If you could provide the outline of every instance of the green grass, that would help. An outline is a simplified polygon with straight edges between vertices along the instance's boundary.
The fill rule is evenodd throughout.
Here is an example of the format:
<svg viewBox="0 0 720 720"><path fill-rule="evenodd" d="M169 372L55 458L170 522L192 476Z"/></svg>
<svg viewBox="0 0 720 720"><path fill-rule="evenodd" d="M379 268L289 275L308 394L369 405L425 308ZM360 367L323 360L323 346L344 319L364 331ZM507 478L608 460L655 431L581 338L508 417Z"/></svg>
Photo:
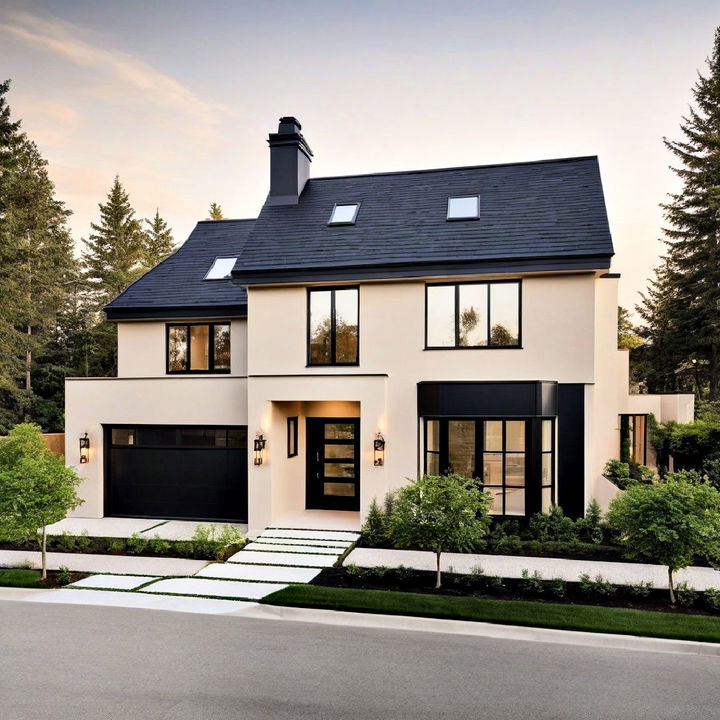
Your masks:
<svg viewBox="0 0 720 720"><path fill-rule="evenodd" d="M0 569L0 587L7 587L40 588L45 587L41 583L41 571L30 569Z"/></svg>
<svg viewBox="0 0 720 720"><path fill-rule="evenodd" d="M376 590L352 589L304 585L292 585L267 597L261 601L268 604L360 612L378 613L488 622L492 623L604 633L609 633L710 642L720 642L720 618L705 616L593 606L443 596Z"/></svg>

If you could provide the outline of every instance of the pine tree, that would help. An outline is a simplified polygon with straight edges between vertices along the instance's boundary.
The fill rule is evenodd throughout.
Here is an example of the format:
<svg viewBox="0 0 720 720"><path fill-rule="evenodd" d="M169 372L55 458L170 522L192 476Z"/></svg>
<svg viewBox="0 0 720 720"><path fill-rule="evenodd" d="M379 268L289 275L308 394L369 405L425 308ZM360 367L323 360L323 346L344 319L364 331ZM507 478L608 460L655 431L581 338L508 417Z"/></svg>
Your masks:
<svg viewBox="0 0 720 720"><path fill-rule="evenodd" d="M174 239L171 231L166 222L159 214L159 209L156 209L156 215L151 219L144 219L148 227L144 232L144 237L142 263L146 269L151 269L172 253L174 248Z"/></svg>
<svg viewBox="0 0 720 720"><path fill-rule="evenodd" d="M664 230L667 254L647 295L638 309L648 324L648 335L652 344L657 373L664 386L656 389L676 389L678 376L692 363L707 368L708 399L716 400L720 393L720 154L718 150L720 134L720 27L715 30L713 53L707 61L708 73L704 77L701 73L692 91L695 103L681 124L683 139L676 141L664 139L665 146L679 161L679 166L672 169L682 181L682 191L670 195L670 201L663 206L669 227Z"/></svg>
<svg viewBox="0 0 720 720"><path fill-rule="evenodd" d="M224 218L223 212L221 206L214 202L210 204L209 213L209 218L207 219L214 220L223 220Z"/></svg>

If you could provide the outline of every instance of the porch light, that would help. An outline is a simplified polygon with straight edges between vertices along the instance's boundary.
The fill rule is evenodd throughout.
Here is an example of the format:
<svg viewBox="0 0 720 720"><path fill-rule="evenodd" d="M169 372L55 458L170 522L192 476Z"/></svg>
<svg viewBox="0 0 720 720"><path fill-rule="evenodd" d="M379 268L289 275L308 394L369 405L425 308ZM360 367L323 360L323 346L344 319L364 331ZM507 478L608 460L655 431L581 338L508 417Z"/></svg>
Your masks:
<svg viewBox="0 0 720 720"><path fill-rule="evenodd" d="M254 458L254 465L259 466L263 464L263 459L264 451L266 444L266 440L261 432L258 431L254 440L253 448Z"/></svg>
<svg viewBox="0 0 720 720"><path fill-rule="evenodd" d="M383 466L384 462L385 440L383 436L380 432L377 432L374 441L373 445L374 449L374 466Z"/></svg>
<svg viewBox="0 0 720 720"><path fill-rule="evenodd" d="M80 457L80 464L88 463L89 459L90 440L87 432L79 439Z"/></svg>

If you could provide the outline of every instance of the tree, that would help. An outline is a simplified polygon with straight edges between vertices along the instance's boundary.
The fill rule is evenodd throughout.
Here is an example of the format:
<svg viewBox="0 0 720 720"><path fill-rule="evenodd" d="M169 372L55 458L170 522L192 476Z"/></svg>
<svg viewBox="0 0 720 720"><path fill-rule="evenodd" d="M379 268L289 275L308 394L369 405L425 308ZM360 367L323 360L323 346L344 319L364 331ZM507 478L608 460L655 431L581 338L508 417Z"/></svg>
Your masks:
<svg viewBox="0 0 720 720"><path fill-rule="evenodd" d="M209 213L209 218L207 219L214 220L223 220L224 218L223 212L221 206L214 202L210 204Z"/></svg>
<svg viewBox="0 0 720 720"><path fill-rule="evenodd" d="M619 532L627 557L662 564L668 568L668 584L671 603L675 604L673 573L688 566L695 556L701 556L714 563L720 562L720 492L706 483L694 484L670 477L667 481L654 484L642 484L632 485L612 500L607 518L610 527Z"/></svg>
<svg viewBox="0 0 720 720"><path fill-rule="evenodd" d="M699 76L692 91L695 103L681 124L682 139L675 141L664 138L665 147L678 159L678 167L671 168L682 181L681 192L670 195L670 201L662 206L669 226L664 231L667 252L647 295L638 310L648 325L647 334L654 348L650 358L656 363L658 384L653 389L677 391L679 382L686 385L699 376L697 368L704 368L704 380L708 398L713 401L720 397L720 154L717 150L720 133L720 27L715 30L713 53L707 61L708 74ZM696 371L691 367L695 359Z"/></svg>
<svg viewBox="0 0 720 720"><path fill-rule="evenodd" d="M156 209L156 215L151 219L145 219L147 227L144 232L144 238L142 258L142 264L146 269L150 269L158 264L172 253L174 249L174 239L171 231L166 222L159 214L159 209Z"/></svg>
<svg viewBox="0 0 720 720"><path fill-rule="evenodd" d="M488 531L490 521L488 514L491 498L479 488L476 481L458 475L440 476L424 475L398 491L390 519L390 536L396 547L417 548L434 552L436 556L436 589L441 588L441 553L446 552L467 552L478 548L482 543Z"/></svg>
<svg viewBox="0 0 720 720"><path fill-rule="evenodd" d="M618 306L618 348L623 349L632 350L640 346L644 342L642 337L638 334L630 319L630 314L628 310L622 306Z"/></svg>
<svg viewBox="0 0 720 720"><path fill-rule="evenodd" d="M65 467L62 457L48 450L44 443L39 426L34 424L21 424L14 427L7 438L0 441L0 527L6 537L25 538L37 535L39 528L42 565L42 580L47 578L46 548L47 526L63 519L68 511L79 506L82 502L76 494L80 479L73 469Z"/></svg>

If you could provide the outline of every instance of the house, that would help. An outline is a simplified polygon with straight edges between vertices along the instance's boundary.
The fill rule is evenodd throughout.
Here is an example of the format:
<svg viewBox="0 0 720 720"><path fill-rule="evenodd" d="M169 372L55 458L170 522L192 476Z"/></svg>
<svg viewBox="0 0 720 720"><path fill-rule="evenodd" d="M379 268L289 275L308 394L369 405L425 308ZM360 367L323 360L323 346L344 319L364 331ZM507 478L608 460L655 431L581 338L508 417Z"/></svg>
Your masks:
<svg viewBox="0 0 720 720"><path fill-rule="evenodd" d="M118 378L68 378L66 416L67 458L85 478L79 492L85 501L76 514L247 521L252 535L291 512L325 509L356 513L357 523L371 501L420 473L456 472L481 479L493 498L492 513L524 517L559 503L570 516L580 516L591 497L606 505L616 490L601 474L607 459L620 457L621 435L635 461L653 462L646 438L648 417L685 422L694 417L691 395L629 395L627 352L617 349L617 275L610 272L613 251L597 157L309 179L312 153L296 118L284 117L269 138L271 165L269 196L256 220L200 221L184 245L106 306L107 317L118 326Z"/></svg>

